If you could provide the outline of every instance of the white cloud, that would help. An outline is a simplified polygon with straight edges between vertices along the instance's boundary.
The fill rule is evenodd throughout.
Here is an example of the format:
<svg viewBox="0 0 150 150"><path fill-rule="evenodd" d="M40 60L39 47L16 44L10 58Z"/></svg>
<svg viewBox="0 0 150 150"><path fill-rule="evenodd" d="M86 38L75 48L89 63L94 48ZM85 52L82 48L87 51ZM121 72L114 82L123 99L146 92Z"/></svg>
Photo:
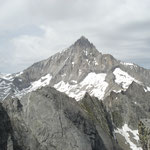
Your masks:
<svg viewBox="0 0 150 150"><path fill-rule="evenodd" d="M37 60L44 59L44 57L47 57L51 55L54 50L57 50L57 45L56 45L52 43L57 43L59 46L58 37L55 32L52 28L48 28L43 26L41 26L41 28L44 32L44 34L39 36L26 35L22 35L13 39L11 41L14 46L14 50L13 57L14 61L15 59L19 62L20 61L33 61Z"/></svg>
<svg viewBox="0 0 150 150"><path fill-rule="evenodd" d="M150 16L149 12L150 8L150 4L149 0L139 1L141 0L107 0L103 1L95 0L60 0L46 0L42 1L38 0L8 0L2 1L0 0L0 44L0 55L4 58L0 60L0 71L14 72L25 68L34 62L48 57L56 52L66 48L82 35L88 37L90 41L94 43L98 49L104 53L110 53L119 59L127 60L138 63L144 66L145 62L141 60L144 58L150 60L150 54L149 50L150 44L150 33L149 29L150 21ZM4 67L9 65L9 67Z"/></svg>

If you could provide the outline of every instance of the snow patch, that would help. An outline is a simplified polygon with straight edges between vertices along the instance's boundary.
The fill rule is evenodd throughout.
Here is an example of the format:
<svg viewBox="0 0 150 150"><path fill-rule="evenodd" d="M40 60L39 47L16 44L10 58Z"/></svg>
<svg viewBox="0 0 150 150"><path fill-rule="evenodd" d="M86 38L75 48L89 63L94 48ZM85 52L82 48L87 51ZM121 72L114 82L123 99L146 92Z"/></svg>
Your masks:
<svg viewBox="0 0 150 150"><path fill-rule="evenodd" d="M98 64L95 58L94 59L95 66L99 65Z"/></svg>
<svg viewBox="0 0 150 150"><path fill-rule="evenodd" d="M49 85L52 78L53 77L49 74L46 75L42 77L38 80L31 83L31 86L27 88L20 91L16 89L15 94L16 96L20 98L21 97L27 93L34 91L41 88L42 87Z"/></svg>
<svg viewBox="0 0 150 150"><path fill-rule="evenodd" d="M71 80L71 82L77 84L77 81L73 80Z"/></svg>
<svg viewBox="0 0 150 150"><path fill-rule="evenodd" d="M145 93L146 92L149 92L150 91L150 87L148 87L144 88Z"/></svg>
<svg viewBox="0 0 150 150"><path fill-rule="evenodd" d="M73 68L74 66L74 62L72 62Z"/></svg>
<svg viewBox="0 0 150 150"><path fill-rule="evenodd" d="M137 67L138 66L132 63L122 62L123 61L119 62L123 65L128 66L130 66L131 70L133 67Z"/></svg>
<svg viewBox="0 0 150 150"><path fill-rule="evenodd" d="M124 127L123 125L121 129L117 128L119 129L115 130L115 133L118 133L122 135L122 137L123 135L126 141L130 146L131 149L134 150L142 150L142 148L137 146L136 144L132 142L130 138L131 138L129 133L131 133L132 134L134 139L135 139L138 144L139 141L138 130L133 130L129 128L127 124L124 124Z"/></svg>
<svg viewBox="0 0 150 150"><path fill-rule="evenodd" d="M121 62L120 63L127 66L135 66L133 63Z"/></svg>
<svg viewBox="0 0 150 150"><path fill-rule="evenodd" d="M15 77L17 77L23 74L23 72L20 72L16 74Z"/></svg>
<svg viewBox="0 0 150 150"><path fill-rule="evenodd" d="M87 59L86 60L88 63L89 66L91 62Z"/></svg>
<svg viewBox="0 0 150 150"><path fill-rule="evenodd" d="M86 50L84 50L85 55L87 56L88 55L88 51Z"/></svg>
<svg viewBox="0 0 150 150"><path fill-rule="evenodd" d="M141 84L141 82L132 77L126 72L125 72L119 68L116 68L113 73L115 76L115 81L117 84L121 84L123 89L127 89L129 86L133 81L139 84Z"/></svg>
<svg viewBox="0 0 150 150"><path fill-rule="evenodd" d="M22 82L22 79L17 79L21 82Z"/></svg>
<svg viewBox="0 0 150 150"><path fill-rule="evenodd" d="M66 93L67 95L71 97L76 99L77 101L83 98L86 92L87 92L92 96L94 96L98 98L99 99L103 99L105 93L106 87L107 89L108 84L105 80L106 74L102 73L98 74L94 73L89 73L85 78L83 81L78 84L71 85L71 84L63 82L65 81L60 81L60 82L54 85L54 89L55 87L58 91Z"/></svg>
<svg viewBox="0 0 150 150"><path fill-rule="evenodd" d="M63 62L65 62L70 58L65 58L67 59Z"/></svg>
<svg viewBox="0 0 150 150"><path fill-rule="evenodd" d="M113 92L117 93L121 93L122 90L118 90L117 92L117 90L113 90Z"/></svg>
<svg viewBox="0 0 150 150"><path fill-rule="evenodd" d="M82 74L82 70L80 68L78 72L79 76Z"/></svg>
<svg viewBox="0 0 150 150"><path fill-rule="evenodd" d="M0 74L0 78L1 78L5 80L12 81L14 77L10 74Z"/></svg>
<svg viewBox="0 0 150 150"><path fill-rule="evenodd" d="M58 53L61 54L68 50L69 49L64 48L66 49L63 49L63 50Z"/></svg>
<svg viewBox="0 0 150 150"><path fill-rule="evenodd" d="M12 80L9 80L3 79L1 80L0 81L0 99L5 99L10 93L10 92L12 85Z"/></svg>
<svg viewBox="0 0 150 150"><path fill-rule="evenodd" d="M150 87L147 87L147 90L150 91Z"/></svg>
<svg viewBox="0 0 150 150"><path fill-rule="evenodd" d="M37 81L31 83L31 86L30 91L34 91L38 89L47 85L49 85L50 82L52 77L50 74L46 74L48 75L42 77Z"/></svg>
<svg viewBox="0 0 150 150"><path fill-rule="evenodd" d="M60 76L64 77L66 76L66 73L65 73Z"/></svg>

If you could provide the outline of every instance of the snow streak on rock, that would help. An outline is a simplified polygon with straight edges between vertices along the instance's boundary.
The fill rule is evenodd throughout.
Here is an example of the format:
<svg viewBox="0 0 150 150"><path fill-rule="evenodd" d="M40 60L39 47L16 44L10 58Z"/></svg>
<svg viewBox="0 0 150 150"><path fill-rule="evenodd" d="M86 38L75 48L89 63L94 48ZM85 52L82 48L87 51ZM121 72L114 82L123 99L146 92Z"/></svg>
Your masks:
<svg viewBox="0 0 150 150"><path fill-rule="evenodd" d="M120 85L121 85L123 89L127 89L129 86L133 81L139 84L141 84L141 82L132 77L126 72L125 72L119 68L116 68L113 73L115 76L115 82Z"/></svg>
<svg viewBox="0 0 150 150"><path fill-rule="evenodd" d="M131 136L132 136L134 140L138 143L139 141L138 130L133 130L129 128L127 124L124 124L124 127L123 125L121 129L117 128L119 129L115 130L115 133L121 134L125 139L128 144L129 144L131 149L134 150L142 150L142 148L137 146L135 143L134 144L132 140L131 142Z"/></svg>
<svg viewBox="0 0 150 150"><path fill-rule="evenodd" d="M148 87L144 88L145 93L146 92L149 92L150 91L150 87Z"/></svg>
<svg viewBox="0 0 150 150"><path fill-rule="evenodd" d="M50 82L52 78L53 77L49 74L46 75L42 77L38 80L34 82L32 82L30 87L22 90L23 91L17 91L17 89L15 94L17 97L21 97L25 94L36 90L42 87L49 85Z"/></svg>

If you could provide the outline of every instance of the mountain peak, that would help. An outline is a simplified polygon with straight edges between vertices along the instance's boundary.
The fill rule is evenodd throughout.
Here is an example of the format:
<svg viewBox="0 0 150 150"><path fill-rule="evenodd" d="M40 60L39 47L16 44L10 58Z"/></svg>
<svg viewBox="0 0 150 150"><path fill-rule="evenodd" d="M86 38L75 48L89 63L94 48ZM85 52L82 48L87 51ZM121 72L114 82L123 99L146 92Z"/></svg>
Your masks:
<svg viewBox="0 0 150 150"><path fill-rule="evenodd" d="M93 44L91 43L90 42L85 36L81 36L74 44L74 46L80 47L84 48L93 47Z"/></svg>
<svg viewBox="0 0 150 150"><path fill-rule="evenodd" d="M88 41L88 40L85 36L81 36L79 39L79 40L83 40Z"/></svg>

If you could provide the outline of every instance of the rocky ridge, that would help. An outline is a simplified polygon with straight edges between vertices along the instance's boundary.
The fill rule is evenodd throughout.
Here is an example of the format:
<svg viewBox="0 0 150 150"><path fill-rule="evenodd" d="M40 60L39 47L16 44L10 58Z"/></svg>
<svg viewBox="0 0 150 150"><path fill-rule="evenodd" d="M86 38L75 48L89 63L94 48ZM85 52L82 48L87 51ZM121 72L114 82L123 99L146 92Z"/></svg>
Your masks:
<svg viewBox="0 0 150 150"><path fill-rule="evenodd" d="M86 102L91 103L95 100L88 95L85 96L83 102L79 104L74 99L70 98L66 95L57 91L53 88L49 87L44 87L36 91L30 93L26 95L20 100L16 98L4 100L2 104L0 110L5 114L7 118L1 118L4 125L1 125L3 140L0 141L0 149L7 150L71 150L85 150L83 149L92 150L121 150L113 137L111 128L107 124L108 118L104 108L99 101L95 102L98 104L98 110L96 111L101 111L101 114L95 112L95 117L91 117L87 111L87 104L84 108ZM96 122L96 113L99 117ZM8 144L10 148L8 148Z"/></svg>
<svg viewBox="0 0 150 150"><path fill-rule="evenodd" d="M17 98L21 99L22 103L19 101L21 105L28 100L27 95L35 92L40 88L48 85L55 88L55 89L68 95L69 97L74 98L78 101L80 106L87 114L90 119L93 119L96 128L100 126L100 129L95 129L103 135L103 144L106 145L105 141L109 139L109 143L116 138L123 149L141 150L137 128L138 121L143 118L149 118L149 112L150 80L149 82L150 74L150 70L142 68L137 65L120 61L116 59L111 55L107 54L103 54L98 51L93 44L90 42L83 36L66 50L56 54L45 60L36 63L22 72L11 75L4 75L0 76L0 99L6 102L6 99ZM90 101L84 101L85 97L89 97ZM21 120L18 124L23 123L27 121ZM28 135L25 130L23 133ZM99 100L103 100L103 102L99 102ZM28 107L26 103L24 107ZM24 116L19 117L24 119ZM104 124L100 121L103 120ZM9 107L11 107L12 103Z"/></svg>
<svg viewBox="0 0 150 150"><path fill-rule="evenodd" d="M8 95L12 95L21 96L33 90L35 90L41 86L49 85L56 88L58 90L65 93L69 96L78 100L82 99L87 91L91 96L95 96L99 99L103 99L111 93L109 92L114 91L118 92L122 90L126 90L133 81L135 81L143 86L146 90L150 91L150 84L149 80L150 76L150 71L139 66L134 64L129 63L125 63L115 59L112 55L107 54L103 54L98 51L93 44L89 42L86 38L83 36L67 49L54 55L47 59L36 63L32 65L32 66L17 74L12 75L11 80L7 78L7 82L0 81L0 92L3 92L1 99L5 98ZM94 78L96 80L90 80ZM44 84L42 82L45 80Z"/></svg>

